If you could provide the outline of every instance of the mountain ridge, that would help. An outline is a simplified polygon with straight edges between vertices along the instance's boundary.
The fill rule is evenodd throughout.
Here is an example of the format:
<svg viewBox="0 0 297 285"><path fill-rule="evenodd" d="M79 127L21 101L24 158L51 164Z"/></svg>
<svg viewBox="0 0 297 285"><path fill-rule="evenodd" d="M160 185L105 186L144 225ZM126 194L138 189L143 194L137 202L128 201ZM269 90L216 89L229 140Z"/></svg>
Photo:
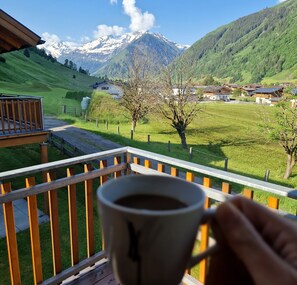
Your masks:
<svg viewBox="0 0 297 285"><path fill-rule="evenodd" d="M297 66L297 55L294 50L297 45L297 1L287 0L287 1L275 6L238 19L230 23L216 29L197 41L177 59L177 63L187 62L187 73L192 74L197 79L209 74L226 81L241 83L259 82L275 76L284 71ZM297 73L288 78L286 80L292 80L297 79Z"/></svg>
<svg viewBox="0 0 297 285"><path fill-rule="evenodd" d="M148 34L155 38L157 38L171 46L175 46L178 50L183 51L187 46L172 42L160 34L147 32L137 32L133 33L129 33L119 36L105 36L84 44L77 44L70 42L54 42L50 41L39 47L43 48L60 62L64 63L65 59L71 60L83 68L88 70L92 74L98 73L98 70L102 69L112 58L116 56L132 43L142 37Z"/></svg>

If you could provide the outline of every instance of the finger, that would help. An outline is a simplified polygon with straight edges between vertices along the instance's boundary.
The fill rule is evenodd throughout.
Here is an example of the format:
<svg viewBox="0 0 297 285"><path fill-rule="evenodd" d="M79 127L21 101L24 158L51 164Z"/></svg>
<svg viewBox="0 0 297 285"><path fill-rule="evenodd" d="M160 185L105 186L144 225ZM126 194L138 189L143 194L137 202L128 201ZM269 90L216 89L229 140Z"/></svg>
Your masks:
<svg viewBox="0 0 297 285"><path fill-rule="evenodd" d="M273 252L247 218L242 214L238 208L233 205L233 202L227 202L218 207L216 219L230 247L245 265L253 278L256 284L270 284L269 281L273 284L279 279L279 283L283 281L278 273L280 270L284 269L281 261L277 255Z"/></svg>

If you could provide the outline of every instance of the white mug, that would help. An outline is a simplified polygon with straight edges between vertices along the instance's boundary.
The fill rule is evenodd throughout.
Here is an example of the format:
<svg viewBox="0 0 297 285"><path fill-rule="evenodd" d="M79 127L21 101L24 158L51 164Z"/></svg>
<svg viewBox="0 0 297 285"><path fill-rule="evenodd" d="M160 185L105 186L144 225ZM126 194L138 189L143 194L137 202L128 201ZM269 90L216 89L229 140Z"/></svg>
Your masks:
<svg viewBox="0 0 297 285"><path fill-rule="evenodd" d="M121 285L176 285L180 283L187 268L199 262L208 255L208 251L193 257L192 252L197 233L202 217L207 214L204 208L205 195L202 189L196 184L175 177L156 175L127 175L107 182L98 188L97 194L100 217L102 222L105 247L107 254L112 266L115 277ZM133 207L120 205L116 202L125 197L139 195L154 195L172 198L183 203L184 207L176 209L165 210L157 209L137 209ZM217 250L213 247L210 252Z"/></svg>

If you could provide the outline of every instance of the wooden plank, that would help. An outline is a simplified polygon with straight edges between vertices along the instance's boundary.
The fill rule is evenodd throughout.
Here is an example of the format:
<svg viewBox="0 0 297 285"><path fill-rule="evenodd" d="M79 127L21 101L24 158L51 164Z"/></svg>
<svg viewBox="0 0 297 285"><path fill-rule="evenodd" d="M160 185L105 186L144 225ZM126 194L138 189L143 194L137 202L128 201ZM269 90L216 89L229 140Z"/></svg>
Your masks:
<svg viewBox="0 0 297 285"><path fill-rule="evenodd" d="M171 176L173 176L178 177L179 175L179 169L175 168L176 167L171 167Z"/></svg>
<svg viewBox="0 0 297 285"><path fill-rule="evenodd" d="M11 100L12 114L13 124L15 133L17 131L16 124L16 119L15 115L16 117L15 110L15 101L13 100Z"/></svg>
<svg viewBox="0 0 297 285"><path fill-rule="evenodd" d="M39 98L38 111L39 117L40 129L44 130L42 129L44 129L43 122L42 105L41 98L40 100Z"/></svg>
<svg viewBox="0 0 297 285"><path fill-rule="evenodd" d="M145 159L144 162L144 166L147 168L152 168L152 164L151 160Z"/></svg>
<svg viewBox="0 0 297 285"><path fill-rule="evenodd" d="M132 162L132 157L130 153L126 153L126 155L124 157L124 162L128 163L127 164L127 168L124 172L124 175L129 175L131 174L130 165Z"/></svg>
<svg viewBox="0 0 297 285"><path fill-rule="evenodd" d="M20 102L21 101L17 100L17 111L18 115L19 127L20 132L22 132L22 125L21 110Z"/></svg>
<svg viewBox="0 0 297 285"><path fill-rule="evenodd" d="M209 239L209 224L206 224L201 226L201 235L200 248L200 252L201 252L205 251L208 247ZM206 258L205 260L201 261L199 267L199 281L203 283L205 283L208 265L208 262ZM205 177L203 179L203 183L204 187L209 188L211 187L211 181L209 178ZM206 197L204 208L206 209L210 208L211 201L209 197Z"/></svg>
<svg viewBox="0 0 297 285"><path fill-rule="evenodd" d="M31 253L32 255L32 263L34 280L34 284L38 284L42 282L43 278L42 271L42 262L41 258L40 239L39 231L38 214L37 201L36 194L32 196L28 197L27 202L28 200L28 212L30 228ZM29 177L31 178L26 178L26 187L29 188L35 185L35 177Z"/></svg>
<svg viewBox="0 0 297 285"><path fill-rule="evenodd" d="M61 256L60 237L59 232L59 228L58 207L58 203L57 190L53 190L48 192L49 200L49 207L50 221L51 235L52 249L53 267L54 275L55 275L62 271ZM52 172L48 173L47 178L48 182L55 180L54 174Z"/></svg>
<svg viewBox="0 0 297 285"><path fill-rule="evenodd" d="M53 170L57 168L64 167L69 167L76 164L85 163L92 160L100 160L106 157L122 154L126 152L126 147L122 147L124 148L120 148L86 155L60 160L53 162L22 168L9 171L1 172L0 175L0 181L3 180L17 177L18 176L30 176L35 173L39 173L41 171L48 171ZM122 162L121 166L126 166L126 164Z"/></svg>
<svg viewBox="0 0 297 285"><path fill-rule="evenodd" d="M130 147L127 147L127 151L131 154L144 157L148 159L155 160L161 163L163 163L180 168L186 169L189 171L203 174L208 176L215 177L227 182L231 182L236 183L260 190L295 199L297 199L297 189L291 188L256 179L222 170L213 168L206 166L166 156Z"/></svg>
<svg viewBox="0 0 297 285"><path fill-rule="evenodd" d="M93 255L95 250L94 249L94 223L93 202L93 182L91 179L85 181L85 196L86 216L86 227L87 247L87 256L89 257ZM84 171L85 173L93 171L92 170L92 165L90 164L85 164L84 167Z"/></svg>
<svg viewBox="0 0 297 285"><path fill-rule="evenodd" d="M9 106L9 104L8 100L5 100L6 110L6 115L8 128L8 132L11 133L10 122Z"/></svg>
<svg viewBox="0 0 297 285"><path fill-rule="evenodd" d="M103 175L101 176L100 177L100 185L102 185L108 180L108 176L107 175ZM100 169L103 169L107 167L107 160L101 160L100 163Z"/></svg>
<svg viewBox="0 0 297 285"><path fill-rule="evenodd" d="M4 113L3 111L4 105L2 100L0 100L0 110L1 120L2 132L4 135L5 131L4 118Z"/></svg>
<svg viewBox="0 0 297 285"><path fill-rule="evenodd" d="M157 171L164 173L165 173L165 165L163 164L158 163L157 167Z"/></svg>
<svg viewBox="0 0 297 285"><path fill-rule="evenodd" d="M16 285L21 284L20 269L19 264L18 249L16 235L14 216L13 206L12 202L9 202L4 204L3 205L4 222L5 224L6 236L8 256L11 281L11 285ZM6 194L11 192L11 183L6 183L4 184L0 184L2 194Z"/></svg>
<svg viewBox="0 0 297 285"><path fill-rule="evenodd" d="M274 209L279 209L279 199L275 197L268 197L268 207Z"/></svg>
<svg viewBox="0 0 297 285"><path fill-rule="evenodd" d="M30 133L14 134L3 137L0 137L0 147L6 147L22 145L28 144L39 143L46 141L47 141L48 132L34 132Z"/></svg>
<svg viewBox="0 0 297 285"><path fill-rule="evenodd" d="M55 276L48 279L44 281L41 285L47 285L60 284L66 279L76 274L86 268L107 257L105 251L101 251L101 252L95 254L91 257L83 260L76 265L72 267L68 268Z"/></svg>
<svg viewBox="0 0 297 285"><path fill-rule="evenodd" d="M194 182L195 178L194 174L190 172L186 172L186 180L190 182Z"/></svg>
<svg viewBox="0 0 297 285"><path fill-rule="evenodd" d="M34 122L34 129L37 130L38 128L37 113L37 107L36 107L38 102L35 100L34 99L33 104Z"/></svg>
<svg viewBox="0 0 297 285"><path fill-rule="evenodd" d="M27 119L27 115L26 104L27 106L26 102L28 101L24 100L23 101L23 105L22 103L23 107L23 112L24 122L26 133L28 130Z"/></svg>
<svg viewBox="0 0 297 285"><path fill-rule="evenodd" d="M5 195L0 195L0 203L4 203L27 197L28 196L35 195L56 189L62 188L75 183L83 182L88 179L94 179L104 175L113 173L118 170L123 170L127 167L124 163L117 166L112 166L102 170L98 169L88 173L82 173L75 175L71 178L67 177L58 179L52 182L37 185L30 188L30 194L27 193L26 188L22 188Z"/></svg>
<svg viewBox="0 0 297 285"><path fill-rule="evenodd" d="M226 182L222 182L222 192L224 193L231 194L231 185L230 184Z"/></svg>
<svg viewBox="0 0 297 285"><path fill-rule="evenodd" d="M244 189L243 194L243 196L249 199L253 200L254 195L254 191L253 191L249 189Z"/></svg>
<svg viewBox="0 0 297 285"><path fill-rule="evenodd" d="M29 108L28 106L29 116L30 129L32 132L33 128L33 124L32 111L32 101L30 100L28 100L28 104Z"/></svg>
<svg viewBox="0 0 297 285"><path fill-rule="evenodd" d="M72 266L78 263L79 261L79 253L78 232L78 223L77 216L76 195L76 184L74 184L68 186L68 204L69 218L70 238L71 260L71 264ZM72 168L68 168L67 171L67 177L72 177L74 174L74 169Z"/></svg>
<svg viewBox="0 0 297 285"><path fill-rule="evenodd" d="M138 157L133 157L133 164L140 165L140 158ZM137 174L136 170L135 172L134 170L134 174ZM131 164L130 167L131 169Z"/></svg>
<svg viewBox="0 0 297 285"><path fill-rule="evenodd" d="M121 157L119 156L115 156L114 159L114 165L117 165L121 163ZM120 177L121 175L121 171L118 171L114 173L114 178Z"/></svg>

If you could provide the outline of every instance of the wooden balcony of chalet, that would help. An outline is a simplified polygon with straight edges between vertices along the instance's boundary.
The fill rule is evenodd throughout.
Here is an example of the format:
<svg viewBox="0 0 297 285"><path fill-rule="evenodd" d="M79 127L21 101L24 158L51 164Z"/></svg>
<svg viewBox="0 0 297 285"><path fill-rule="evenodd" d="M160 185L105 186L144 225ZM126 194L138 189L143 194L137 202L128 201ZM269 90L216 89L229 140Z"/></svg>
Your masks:
<svg viewBox="0 0 297 285"><path fill-rule="evenodd" d="M200 184L207 196L205 207L208 208L226 200L231 195L235 195L231 191L231 185L239 185L244 190L241 194L253 200L254 189L268 193L269 207L277 210L280 196L287 201L297 199L297 190L212 168L129 147L124 147L117 149L106 151L0 173L1 191L0 202L3 206L4 218L6 229L6 251L2 250L1 261L7 253L7 276L9 271L11 284L80 284L116 284L106 258L100 236L101 233L95 198L95 192L99 185L110 179L115 179L122 175L130 175L136 173L140 175L153 174L179 176L184 179ZM28 235L28 243L20 245L20 239L15 229L13 201L19 199L27 199L30 228ZM48 196L50 223L48 227L48 237L38 224L37 207L45 192ZM200 263L199 281L193 278L188 271L183 280L183 284L199 284L204 282L208 264L205 260ZM209 225L203 225L198 236L200 243L200 249L204 250L210 244ZM31 109L32 126L41 127L42 125ZM5 114L2 110L2 118L12 113L12 108L4 100ZM59 198L64 193L67 207L61 207ZM47 173L47 182L34 178L40 177L42 173ZM24 180L24 187L16 186L16 180ZM45 244L52 249L47 256L44 251ZM63 228L59 227L63 217L68 226ZM29 255L25 266L22 261L26 258L25 252ZM83 218L77 214L79 210L84 212ZM14 118L21 118L17 111ZM287 215L294 219L295 215ZM4 276L5 272L1 272L0 276ZM277 211L282 215L287 213ZM216 186L211 185L215 180ZM14 103L16 111L18 105ZM26 110L30 113L28 105ZM67 237L61 235L67 233ZM14 126L11 131L15 131Z"/></svg>
<svg viewBox="0 0 297 285"><path fill-rule="evenodd" d="M0 147L4 147L20 145L43 142L47 141L48 132L44 131L44 124L42 106L42 99L39 97L0 94Z"/></svg>

